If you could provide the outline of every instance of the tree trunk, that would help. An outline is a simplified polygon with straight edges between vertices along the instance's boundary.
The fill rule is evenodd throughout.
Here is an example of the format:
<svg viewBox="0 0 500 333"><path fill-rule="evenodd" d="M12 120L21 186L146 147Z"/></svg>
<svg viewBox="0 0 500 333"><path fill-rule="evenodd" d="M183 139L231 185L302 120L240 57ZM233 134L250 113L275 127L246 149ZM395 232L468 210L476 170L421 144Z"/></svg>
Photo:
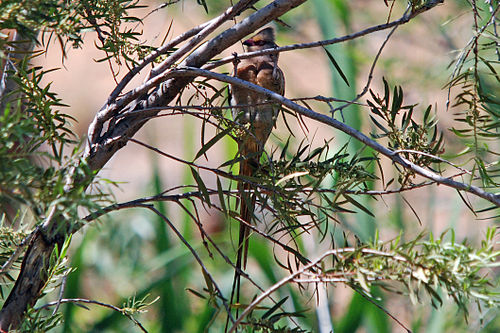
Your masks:
<svg viewBox="0 0 500 333"><path fill-rule="evenodd" d="M60 250L64 241L64 237L47 238L44 233L44 229L38 229L33 236L26 252L21 266L20 273L13 288L4 304L0 314L0 329L6 333L10 329L18 329L28 307L34 305L39 297L42 290L47 282L50 258L56 244Z"/></svg>

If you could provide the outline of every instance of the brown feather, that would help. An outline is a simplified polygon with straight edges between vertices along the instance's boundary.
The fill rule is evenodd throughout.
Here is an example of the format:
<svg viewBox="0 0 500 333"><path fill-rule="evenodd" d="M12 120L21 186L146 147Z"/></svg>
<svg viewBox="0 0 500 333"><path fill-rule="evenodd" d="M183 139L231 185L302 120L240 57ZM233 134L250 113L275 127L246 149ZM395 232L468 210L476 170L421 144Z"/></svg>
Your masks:
<svg viewBox="0 0 500 333"><path fill-rule="evenodd" d="M246 177L253 177L259 167L259 161L265 144L275 124L278 106L274 104L259 104L269 102L268 97L237 86L232 86L232 93L235 105L249 105L245 108L233 108L233 116L241 125L247 125L248 132L241 137L238 143L239 152L244 159L240 163L240 175ZM237 77L283 95L285 82L283 73L277 65L278 55L265 55L243 60L239 63L236 73ZM238 250L236 264L236 268L231 297L231 304L236 294L236 302L239 302L241 269L246 269L248 249L249 229L244 223L240 223ZM240 218L247 223L251 223L254 213L256 197L251 191L252 187L246 182L241 181L238 187L240 194ZM274 30L270 28L265 28L243 43L249 51L254 51L277 47L274 41Z"/></svg>

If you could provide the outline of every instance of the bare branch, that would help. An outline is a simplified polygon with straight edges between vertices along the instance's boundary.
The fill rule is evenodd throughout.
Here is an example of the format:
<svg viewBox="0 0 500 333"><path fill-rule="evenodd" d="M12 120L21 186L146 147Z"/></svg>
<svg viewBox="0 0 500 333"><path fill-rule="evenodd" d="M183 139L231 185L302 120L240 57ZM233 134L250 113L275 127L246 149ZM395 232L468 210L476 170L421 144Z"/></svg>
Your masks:
<svg viewBox="0 0 500 333"><path fill-rule="evenodd" d="M445 159L435 155L428 153L416 150L406 149L398 149L393 152L394 154L407 153L408 153L425 156L439 161L450 165L467 174L472 175L472 172L461 167Z"/></svg>
<svg viewBox="0 0 500 333"><path fill-rule="evenodd" d="M387 44L389 40L399 26L400 25L396 25L387 35L379 49L374 59L370 68L366 84L362 90L355 98L348 102L332 110L331 111L333 115L336 111L344 109L346 107L355 103L368 92L371 82L373 78L373 73L379 58L383 50ZM406 16L407 10L404 16Z"/></svg>
<svg viewBox="0 0 500 333"><path fill-rule="evenodd" d="M164 61L152 70L150 74L150 78L158 75L168 69L179 59L190 51L197 45L202 41L211 33L222 24L228 20L241 13L241 11L251 6L259 0L242 0L232 7L228 8L223 14L216 18L210 21L208 25L205 27L185 45L181 48L177 50L170 56Z"/></svg>

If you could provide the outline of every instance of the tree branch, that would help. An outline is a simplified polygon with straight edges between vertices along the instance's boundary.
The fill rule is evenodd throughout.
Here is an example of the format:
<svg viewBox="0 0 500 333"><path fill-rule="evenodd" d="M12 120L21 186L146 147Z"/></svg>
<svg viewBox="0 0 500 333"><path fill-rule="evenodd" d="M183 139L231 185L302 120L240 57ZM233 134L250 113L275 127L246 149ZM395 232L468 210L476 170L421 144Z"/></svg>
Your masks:
<svg viewBox="0 0 500 333"><path fill-rule="evenodd" d="M268 54L273 54L295 50L327 46L328 45L336 44L359 38L370 34L376 32L389 29L395 27L405 24L417 16L431 9L439 4L444 2L444 0L431 0L427 6L414 10L407 14L403 15L400 19L390 22L370 27L355 33L336 38L326 40L288 45L276 48L244 53L236 55L236 58L236 59L240 60ZM232 55L211 63L202 67L204 69L211 70L224 64L233 62L235 60L235 56Z"/></svg>
<svg viewBox="0 0 500 333"><path fill-rule="evenodd" d="M125 106L143 95L148 90L162 82L161 86L152 93L131 105L131 109L136 110L167 105L173 100L184 87L192 81L193 77L183 77L171 78L169 71L153 77L140 88L134 90L112 104L104 107L95 117L89 128L87 147L84 157L91 170L98 170L103 167L116 151L125 146L127 142L145 123L144 118L139 114L135 117L119 120L101 136L105 121L118 113ZM306 1L307 0L276 0L220 34L201 46L182 61L179 66L200 67L206 63L215 56L247 35Z"/></svg>
<svg viewBox="0 0 500 333"><path fill-rule="evenodd" d="M476 186L462 183L454 180L448 177L444 177L417 165L404 158L394 151L386 147L371 139L366 135L343 123L329 116L314 111L297 104L286 98L276 93L238 78L198 68L180 68L175 70L175 75L184 76L201 76L240 86L267 96L280 103L290 109L302 115L333 127L345 133L370 147L376 151L389 158L394 162L414 172L439 184L442 184L452 188L470 193L482 198L500 207L500 195L487 192Z"/></svg>

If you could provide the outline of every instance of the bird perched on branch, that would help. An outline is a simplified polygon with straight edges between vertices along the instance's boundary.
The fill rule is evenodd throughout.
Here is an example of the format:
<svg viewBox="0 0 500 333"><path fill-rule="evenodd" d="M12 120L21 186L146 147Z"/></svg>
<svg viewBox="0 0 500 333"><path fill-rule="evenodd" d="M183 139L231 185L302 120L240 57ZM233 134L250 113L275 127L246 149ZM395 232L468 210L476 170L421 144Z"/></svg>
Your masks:
<svg viewBox="0 0 500 333"><path fill-rule="evenodd" d="M232 109L233 117L244 129L239 137L238 148L242 158L239 173L243 176L254 176L259 167L259 161L265 144L275 124L279 109L278 105L272 103L268 96L260 94L233 84L231 88L232 94L231 105L236 107ZM254 57L242 60L235 69L235 74L239 78L260 86L282 95L284 94L285 82L283 72L278 66L278 52ZM240 270L246 268L249 229L245 224L240 222L238 251L236 265L236 269L231 299L236 295L236 302L239 302ZM260 31L249 39L243 42L248 52L276 48L274 29L270 27ZM239 182L240 198L240 218L247 223L251 223L254 214L255 196L250 193L251 187L248 183Z"/></svg>

